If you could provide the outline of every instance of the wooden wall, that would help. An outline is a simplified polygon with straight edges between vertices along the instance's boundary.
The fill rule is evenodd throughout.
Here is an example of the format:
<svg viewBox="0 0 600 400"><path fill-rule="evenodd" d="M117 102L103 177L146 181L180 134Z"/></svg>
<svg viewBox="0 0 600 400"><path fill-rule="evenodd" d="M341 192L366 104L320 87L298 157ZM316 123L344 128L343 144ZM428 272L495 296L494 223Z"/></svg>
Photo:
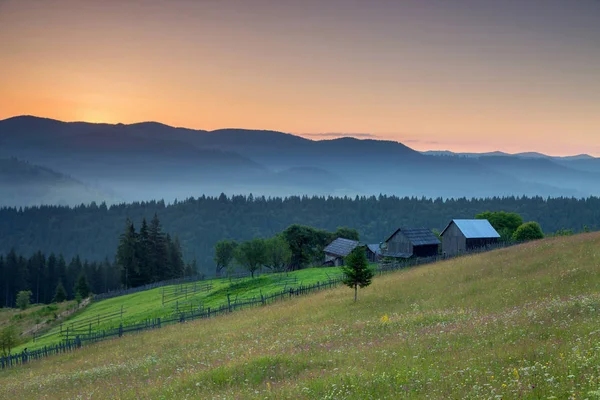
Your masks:
<svg viewBox="0 0 600 400"><path fill-rule="evenodd" d="M442 251L444 255L452 256L457 254L464 253L467 249L466 243L466 239L462 232L458 228L456 224L453 221L448 228L447 228L442 237Z"/></svg>

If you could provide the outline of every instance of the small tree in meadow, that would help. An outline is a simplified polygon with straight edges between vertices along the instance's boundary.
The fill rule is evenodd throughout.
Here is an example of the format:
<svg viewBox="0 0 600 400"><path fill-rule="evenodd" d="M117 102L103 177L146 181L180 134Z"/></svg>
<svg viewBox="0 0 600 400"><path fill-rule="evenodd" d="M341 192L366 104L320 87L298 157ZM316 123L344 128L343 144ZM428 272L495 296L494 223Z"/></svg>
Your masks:
<svg viewBox="0 0 600 400"><path fill-rule="evenodd" d="M344 275L343 283L355 290L354 299L355 303L357 300L357 295L358 287L363 288L370 285L375 274L374 270L369 267L364 247L358 246L345 258L345 265L341 267L341 269L345 276Z"/></svg>
<svg viewBox="0 0 600 400"><path fill-rule="evenodd" d="M292 252L288 243L280 236L265 240L266 248L265 266L275 272L284 271L290 265L292 257Z"/></svg>
<svg viewBox="0 0 600 400"><path fill-rule="evenodd" d="M74 287L74 293L79 295L81 299L87 298L90 294L90 287L88 283L87 278L84 272L82 271L79 275L77 279L76 283Z"/></svg>
<svg viewBox="0 0 600 400"><path fill-rule="evenodd" d="M26 310L29 306L32 293L31 291L21 291L17 293L16 303L18 308L22 310Z"/></svg>
<svg viewBox="0 0 600 400"><path fill-rule="evenodd" d="M5 327L0 331L0 350L2 356L7 356L11 353L12 348L16 346L18 338L18 334L14 325L9 325Z"/></svg>
<svg viewBox="0 0 600 400"><path fill-rule="evenodd" d="M251 273L252 278L254 277L254 273L260 269L265 263L267 259L267 247L264 239L257 238L243 243L236 248L235 253L235 259L242 267Z"/></svg>
<svg viewBox="0 0 600 400"><path fill-rule="evenodd" d="M62 281L59 281L55 291L55 294L52 301L56 303L59 303L64 302L67 298L67 294L63 284L62 285Z"/></svg>
<svg viewBox="0 0 600 400"><path fill-rule="evenodd" d="M216 274L218 278L223 270L227 271L231 264L234 259L237 243L234 241L224 240L220 240L215 246L215 253L214 260L216 267Z"/></svg>

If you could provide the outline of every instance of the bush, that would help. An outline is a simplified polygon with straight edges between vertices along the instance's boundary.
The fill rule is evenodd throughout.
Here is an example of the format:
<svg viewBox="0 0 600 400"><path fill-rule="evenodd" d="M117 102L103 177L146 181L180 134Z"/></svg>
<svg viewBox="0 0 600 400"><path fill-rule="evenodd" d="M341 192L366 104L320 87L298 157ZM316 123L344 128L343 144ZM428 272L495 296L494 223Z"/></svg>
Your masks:
<svg viewBox="0 0 600 400"><path fill-rule="evenodd" d="M32 292L30 291L21 291L17 293L16 303L19 309L24 310L25 310L29 307L32 294Z"/></svg>
<svg viewBox="0 0 600 400"><path fill-rule="evenodd" d="M16 330L13 325L9 325L0 331L0 350L2 355L5 356L9 355L11 351L17 344L18 335Z"/></svg>
<svg viewBox="0 0 600 400"><path fill-rule="evenodd" d="M544 234L540 226L537 222L527 222L518 227L513 236L513 240L518 241L524 241L535 240L544 238Z"/></svg>

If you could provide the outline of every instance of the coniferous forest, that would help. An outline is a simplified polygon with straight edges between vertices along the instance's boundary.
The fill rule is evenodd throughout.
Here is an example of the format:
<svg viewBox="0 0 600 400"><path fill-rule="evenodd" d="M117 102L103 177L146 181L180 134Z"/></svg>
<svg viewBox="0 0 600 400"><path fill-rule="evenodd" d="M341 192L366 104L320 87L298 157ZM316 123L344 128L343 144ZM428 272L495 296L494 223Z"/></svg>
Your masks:
<svg viewBox="0 0 600 400"><path fill-rule="evenodd" d="M0 254L7 254L13 249L23 258L22 265L28 265L30 257L39 251L48 259L51 253L64 255L69 261L77 256L88 261L90 282L94 292L101 292L110 287L92 276L112 276L104 280L130 286L181 275L182 263L173 268L158 269L156 265L141 273L133 272L126 277L113 278L114 268L107 274L103 265L113 265L126 257L127 247L121 245L126 231L124 222L128 219L134 227L130 239L143 249L139 254L159 264L165 259L169 246L180 248L183 260L196 260L198 272L214 275L214 244L223 239L242 241L260 237L267 238L281 232L293 223L333 231L342 226L357 229L363 242L378 243L384 240L400 226L423 227L440 230L453 218L473 218L476 214L487 211L506 211L519 213L525 221L538 221L546 234L566 228L578 233L586 228L597 230L600 226L600 199L596 197L584 199L568 198L514 197L479 199L449 199L401 198L390 196L379 196L350 198L306 197L272 198L222 195L218 197L191 198L168 205L161 201L156 201L109 206L94 204L75 207L44 206L23 209L9 208L0 209ZM156 214L160 219L162 235L157 239L155 221L144 225L143 219ZM47 299L57 283L54 279L45 290L42 298ZM135 265L154 265L138 261L132 261L130 271L136 271ZM12 258L10 270L25 270L24 266L14 267ZM148 245L164 241L170 245ZM65 287L70 290L71 282L65 282ZM34 294L38 291L34 286L29 286ZM70 279L75 279L77 274L69 274ZM92 272L92 266L102 272Z"/></svg>
<svg viewBox="0 0 600 400"><path fill-rule="evenodd" d="M144 218L138 231L132 222L127 219L122 233L118 238L118 244L111 257L107 257L101 261L84 261L78 254L72 257L68 262L62 254L35 252L29 256L19 253L13 248L4 255L0 253L0 307L15 305L17 294L21 291L30 291L32 303L47 303L76 298L78 293L84 297L90 293L103 293L117 289L135 287L156 282L190 276L197 275L197 268L194 262L185 264L178 239L164 233L157 215L148 224ZM81 286L85 287L85 293L81 293Z"/></svg>

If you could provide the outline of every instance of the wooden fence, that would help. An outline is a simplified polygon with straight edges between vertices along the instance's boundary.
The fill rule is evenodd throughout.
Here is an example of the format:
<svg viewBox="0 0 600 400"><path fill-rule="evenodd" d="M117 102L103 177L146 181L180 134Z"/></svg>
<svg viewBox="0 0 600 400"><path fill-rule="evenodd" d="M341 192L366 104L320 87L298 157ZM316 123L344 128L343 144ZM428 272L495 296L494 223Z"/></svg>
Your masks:
<svg viewBox="0 0 600 400"><path fill-rule="evenodd" d="M162 305L174 302L182 299L186 299L190 296L194 295L197 293L210 291L214 288L212 283L206 283L194 282L185 285L181 284L168 287L164 287L161 292L162 298Z"/></svg>
<svg viewBox="0 0 600 400"><path fill-rule="evenodd" d="M85 345L125 335L129 333L140 332L152 329L157 329L167 325L214 317L250 307L263 306L292 297L304 295L325 289L329 289L337 286L343 281L340 279L332 279L327 281L285 290L268 295L262 295L249 298L232 300L228 294L227 302L215 308L197 309L190 311L183 311L164 318L149 319L135 324L121 324L117 327L101 330L91 330L86 332L70 330L63 332L63 340L57 344L31 350L25 349L17 354L0 357L0 369L23 365L33 360L37 360L52 355L72 351Z"/></svg>
<svg viewBox="0 0 600 400"><path fill-rule="evenodd" d="M104 300L125 295L132 294L153 289L165 286L168 286L177 284L201 281L205 279L205 275L196 275L196 276L167 280L127 289L110 291L105 293L99 294L93 296L95 301Z"/></svg>

